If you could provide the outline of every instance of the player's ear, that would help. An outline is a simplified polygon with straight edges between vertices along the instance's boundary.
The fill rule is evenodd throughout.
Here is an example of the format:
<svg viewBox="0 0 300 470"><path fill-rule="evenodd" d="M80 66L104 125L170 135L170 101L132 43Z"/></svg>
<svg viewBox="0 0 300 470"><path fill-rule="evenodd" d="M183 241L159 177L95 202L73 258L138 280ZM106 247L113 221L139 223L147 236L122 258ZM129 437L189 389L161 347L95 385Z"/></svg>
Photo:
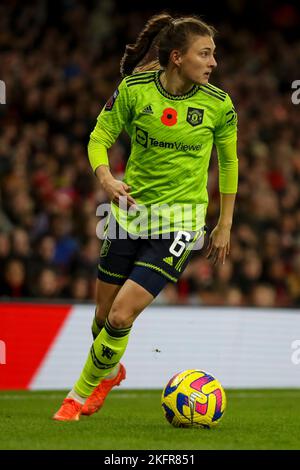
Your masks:
<svg viewBox="0 0 300 470"><path fill-rule="evenodd" d="M170 58L173 63L177 66L179 67L181 64L182 57L181 59L181 57L182 55L180 51L176 49L175 49L171 51Z"/></svg>

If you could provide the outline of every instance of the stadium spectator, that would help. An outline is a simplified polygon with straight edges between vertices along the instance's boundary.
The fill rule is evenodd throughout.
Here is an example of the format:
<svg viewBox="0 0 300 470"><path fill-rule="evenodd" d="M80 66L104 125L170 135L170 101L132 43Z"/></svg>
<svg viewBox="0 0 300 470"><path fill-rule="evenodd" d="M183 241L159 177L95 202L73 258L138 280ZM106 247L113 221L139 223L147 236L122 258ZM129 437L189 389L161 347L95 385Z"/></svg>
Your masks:
<svg viewBox="0 0 300 470"><path fill-rule="evenodd" d="M84 272L79 272L73 276L70 283L68 288L65 292L65 298L72 299L76 301L85 301L90 300L91 296L91 286L88 280L88 275Z"/></svg>
<svg viewBox="0 0 300 470"><path fill-rule="evenodd" d="M48 268L43 268L39 274L38 278L36 280L36 286L32 290L34 295L38 297L43 298L54 299L61 296L62 288L58 274L54 268L46 267Z"/></svg>
<svg viewBox="0 0 300 470"><path fill-rule="evenodd" d="M227 288L227 289L225 293L225 300L224 305L229 306L238 307L245 306L246 302L244 297L241 291L238 286L232 285Z"/></svg>
<svg viewBox="0 0 300 470"><path fill-rule="evenodd" d="M24 262L22 260L15 258L10 258L6 263L4 270L3 278L0 284L0 297L24 298L30 295L29 291L26 284L26 274Z"/></svg>
<svg viewBox="0 0 300 470"><path fill-rule="evenodd" d="M265 284L259 284L253 286L250 297L250 302L249 304L254 307L275 307L276 305L276 294L275 290L271 285Z"/></svg>
<svg viewBox="0 0 300 470"><path fill-rule="evenodd" d="M3 266L5 262L8 258L10 254L11 250L11 241L8 233L2 232L0 232L0 265Z"/></svg>

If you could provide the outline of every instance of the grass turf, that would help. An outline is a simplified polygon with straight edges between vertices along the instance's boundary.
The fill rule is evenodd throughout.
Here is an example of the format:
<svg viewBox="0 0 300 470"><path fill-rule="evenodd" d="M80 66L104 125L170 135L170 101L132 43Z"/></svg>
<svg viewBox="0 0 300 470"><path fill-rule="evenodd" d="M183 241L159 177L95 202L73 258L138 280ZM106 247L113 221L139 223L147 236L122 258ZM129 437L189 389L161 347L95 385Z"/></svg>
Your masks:
<svg viewBox="0 0 300 470"><path fill-rule="evenodd" d="M300 449L300 390L275 390L227 391L227 409L223 419L217 427L211 430L199 429L175 429L165 420L160 404L160 391L117 391L113 390L108 397L102 410L91 417L81 417L80 422L56 422L50 419L65 396L65 392L44 392L4 391L0 392L0 449L74 449L135 450L140 449L149 450L240 449Z"/></svg>

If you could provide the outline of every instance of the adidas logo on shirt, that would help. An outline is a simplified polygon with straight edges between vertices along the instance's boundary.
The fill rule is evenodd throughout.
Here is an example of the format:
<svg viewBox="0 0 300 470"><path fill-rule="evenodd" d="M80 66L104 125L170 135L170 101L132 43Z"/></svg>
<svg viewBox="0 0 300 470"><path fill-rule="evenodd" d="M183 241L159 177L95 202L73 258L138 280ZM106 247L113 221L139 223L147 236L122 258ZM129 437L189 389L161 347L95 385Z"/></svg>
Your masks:
<svg viewBox="0 0 300 470"><path fill-rule="evenodd" d="M173 258L171 257L167 257L163 259L163 261L171 266L173 266Z"/></svg>
<svg viewBox="0 0 300 470"><path fill-rule="evenodd" d="M142 114L153 114L153 111L151 105L146 106L142 111Z"/></svg>

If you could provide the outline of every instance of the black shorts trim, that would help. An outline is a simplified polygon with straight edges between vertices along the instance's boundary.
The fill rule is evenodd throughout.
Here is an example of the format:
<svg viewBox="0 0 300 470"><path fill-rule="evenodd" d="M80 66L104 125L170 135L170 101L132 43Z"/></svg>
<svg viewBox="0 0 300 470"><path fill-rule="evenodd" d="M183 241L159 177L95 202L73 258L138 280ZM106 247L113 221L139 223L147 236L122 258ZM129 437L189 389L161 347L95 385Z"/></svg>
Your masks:
<svg viewBox="0 0 300 470"><path fill-rule="evenodd" d="M176 282L177 279L169 279L167 273L164 274L160 272L160 268L153 266L150 268L149 266L139 265L139 263L135 263L135 265L128 277L126 276L111 272L106 270L99 265L98 266L98 279L108 283L118 285L122 285L129 279L135 282L146 290L155 297L158 295L169 281ZM153 269L156 268L157 270Z"/></svg>
<svg viewBox="0 0 300 470"><path fill-rule="evenodd" d="M111 284L123 285L126 280L127 280L128 276L116 273L114 273L104 268L99 264L98 267L98 279Z"/></svg>
<svg viewBox="0 0 300 470"><path fill-rule="evenodd" d="M152 264L140 261L134 262L135 266L140 266L148 269L153 270L160 274L162 276L167 278L169 280L167 281L175 282L175 284L178 280L178 278L172 276L161 268Z"/></svg>

